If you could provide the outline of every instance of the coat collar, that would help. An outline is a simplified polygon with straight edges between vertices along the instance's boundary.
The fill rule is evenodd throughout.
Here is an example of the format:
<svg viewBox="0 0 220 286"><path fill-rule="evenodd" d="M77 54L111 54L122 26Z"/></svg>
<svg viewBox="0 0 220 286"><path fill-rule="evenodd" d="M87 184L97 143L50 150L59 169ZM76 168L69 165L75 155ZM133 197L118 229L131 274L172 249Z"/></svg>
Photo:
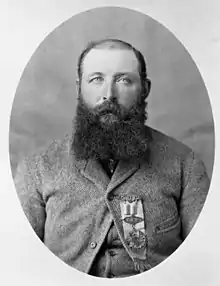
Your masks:
<svg viewBox="0 0 220 286"><path fill-rule="evenodd" d="M120 160L118 164L112 177L110 182L109 183L107 191L108 193L120 184L124 182L126 180L138 170L140 166L140 164L138 160Z"/></svg>
<svg viewBox="0 0 220 286"><path fill-rule="evenodd" d="M94 159L89 159L87 160L77 161L77 166L80 170L81 174L94 183L98 188L103 190L109 192L120 184L126 180L134 173L139 169L140 165L139 161L137 160L120 160L111 179L110 179L106 173L98 160Z"/></svg>
<svg viewBox="0 0 220 286"><path fill-rule="evenodd" d="M111 179L110 179L106 173L98 160L94 159L83 160L75 161L75 164L80 171L84 176L90 180L100 189L108 193L120 184L126 180L137 171L140 167L142 160L145 159L149 160L150 151L150 147L152 139L152 128L146 126L146 139L149 143L149 147L146 152L146 157L141 159L120 160Z"/></svg>
<svg viewBox="0 0 220 286"><path fill-rule="evenodd" d="M98 161L99 160L91 159L90 159L85 162L84 168L81 169L81 173L88 179L92 181L97 187L102 189L102 190L106 189L108 185L110 180L108 176L104 170L103 169L101 165Z"/></svg>

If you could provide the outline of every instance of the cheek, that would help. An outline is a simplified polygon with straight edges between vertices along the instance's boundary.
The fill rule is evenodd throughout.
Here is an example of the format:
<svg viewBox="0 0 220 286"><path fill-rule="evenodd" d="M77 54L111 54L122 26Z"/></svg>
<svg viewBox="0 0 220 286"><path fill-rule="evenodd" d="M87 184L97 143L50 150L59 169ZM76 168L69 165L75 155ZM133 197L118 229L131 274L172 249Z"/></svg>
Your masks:
<svg viewBox="0 0 220 286"><path fill-rule="evenodd" d="M101 93L97 88L93 88L89 87L89 89L87 86L83 86L82 88L81 86L81 94L84 100L89 106L94 107L99 101L101 97Z"/></svg>
<svg viewBox="0 0 220 286"><path fill-rule="evenodd" d="M127 108L130 108L133 104L137 102L138 98L140 95L140 91L137 89L123 89L125 90L120 90L118 93L118 103L122 105Z"/></svg>

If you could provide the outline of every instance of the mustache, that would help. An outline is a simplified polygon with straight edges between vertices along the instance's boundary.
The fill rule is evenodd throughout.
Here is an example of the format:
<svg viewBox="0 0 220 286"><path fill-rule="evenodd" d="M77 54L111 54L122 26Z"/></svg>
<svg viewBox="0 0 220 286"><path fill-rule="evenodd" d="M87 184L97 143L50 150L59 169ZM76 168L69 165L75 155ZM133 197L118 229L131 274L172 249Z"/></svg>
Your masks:
<svg viewBox="0 0 220 286"><path fill-rule="evenodd" d="M122 106L121 108L117 102L114 102L110 100L106 100L105 102L98 106L94 108L94 111L96 115L104 115L110 113L117 115L120 115L122 110Z"/></svg>
<svg viewBox="0 0 220 286"><path fill-rule="evenodd" d="M77 116L80 116L82 121L84 120L86 125L86 120L90 123L97 124L99 124L100 117L110 114L110 113L118 117L119 120L122 121L127 122L136 120L136 121L144 123L146 121L147 117L147 113L145 109L147 105L146 101L145 103L145 98L141 97L139 99L136 104L129 109L120 104L115 98L111 98L106 100L102 103L94 107L91 107L87 105L83 98L83 94L80 94L78 98L78 102L76 110ZM83 126L80 127L83 128Z"/></svg>

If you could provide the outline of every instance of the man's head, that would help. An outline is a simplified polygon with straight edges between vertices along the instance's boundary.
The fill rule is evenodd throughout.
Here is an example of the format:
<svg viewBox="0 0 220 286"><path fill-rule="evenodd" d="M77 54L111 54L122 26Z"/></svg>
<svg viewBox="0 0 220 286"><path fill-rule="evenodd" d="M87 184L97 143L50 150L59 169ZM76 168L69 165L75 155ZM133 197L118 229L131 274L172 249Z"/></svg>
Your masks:
<svg viewBox="0 0 220 286"><path fill-rule="evenodd" d="M90 108L95 108L106 102L113 101L123 108L128 111L132 107L139 101L144 102L150 91L150 82L147 78L146 65L143 55L131 45L122 41L114 39L107 39L100 41L91 43L81 54L79 60L77 74L78 72L77 86L79 95Z"/></svg>
<svg viewBox="0 0 220 286"><path fill-rule="evenodd" d="M146 102L145 102L150 90L150 82L147 78L146 67L143 55L128 43L118 40L112 39L108 39L97 42L93 42L84 50L79 58L78 67L78 71L77 87L79 98L76 117L76 131L75 138L79 139L79 135L84 131L80 145L87 138L88 143L92 142L91 149L96 145L100 143L106 142L104 149L111 149L110 153L117 153L114 146L119 144L121 140L126 139L125 145L131 143L137 147L138 133L144 127ZM103 141L96 136L103 137ZM125 149L124 151L118 153L126 153ZM121 146L123 150L126 146Z"/></svg>

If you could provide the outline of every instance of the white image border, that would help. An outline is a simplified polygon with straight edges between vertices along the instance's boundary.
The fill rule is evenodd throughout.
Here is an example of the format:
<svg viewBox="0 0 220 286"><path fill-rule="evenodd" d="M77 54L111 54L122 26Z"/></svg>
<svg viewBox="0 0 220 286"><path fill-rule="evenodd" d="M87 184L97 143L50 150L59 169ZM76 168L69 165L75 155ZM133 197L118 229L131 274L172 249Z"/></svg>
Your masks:
<svg viewBox="0 0 220 286"><path fill-rule="evenodd" d="M218 188L219 179L217 174L220 168L218 147L219 121L218 103L219 99L219 89L218 80L220 72L220 4L218 0L201 1L179 0L165 0L157 1L147 0L125 1L101 1L95 0L91 1L53 0L42 1L26 0L10 0L1 2L0 6L1 36L0 70L1 80L1 136L0 171L1 176L0 203L0 241L2 249L0 260L1 271L0 280L0 285L20 285L27 286L74 285L78 282L82 285L100 285L104 283L118 285L137 283L141 285L162 286L187 286L216 286L220 285L219 269L220 261L218 206L220 199ZM39 45L53 29L74 15L89 9L106 6L115 6L129 8L147 14L162 24L172 32L186 48L196 63L206 85L212 106L215 123L216 148L215 153L215 163L209 195L201 215L195 227L189 237L177 251L163 263L146 273L125 279L104 279L93 278L67 266L51 253L36 237L25 217L17 197L10 170L8 146L9 147L8 137L10 114L14 96L19 80L28 61Z"/></svg>

